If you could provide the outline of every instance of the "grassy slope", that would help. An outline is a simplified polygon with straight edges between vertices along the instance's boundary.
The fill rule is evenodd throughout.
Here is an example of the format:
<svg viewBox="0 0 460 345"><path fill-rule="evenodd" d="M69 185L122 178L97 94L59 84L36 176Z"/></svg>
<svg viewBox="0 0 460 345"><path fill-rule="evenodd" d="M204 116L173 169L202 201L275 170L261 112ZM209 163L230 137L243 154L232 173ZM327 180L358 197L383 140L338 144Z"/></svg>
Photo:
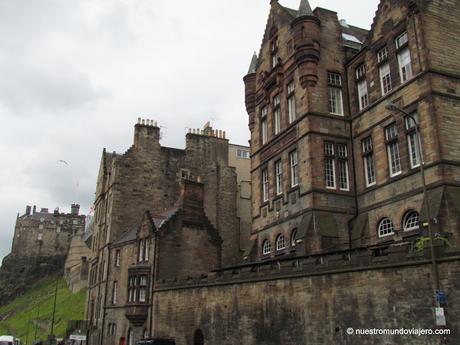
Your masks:
<svg viewBox="0 0 460 345"><path fill-rule="evenodd" d="M25 294L17 298L4 306L0 307L0 335L14 335L19 338L25 343L28 330L28 344L31 344L34 338L36 326L37 324L37 338L46 339L50 331L56 282L56 278L47 278L31 286ZM84 313L86 292L83 290L73 295L68 289L63 279L59 277L56 308L54 332L57 338L64 336L68 320L80 320L84 318ZM37 311L39 311L38 322L37 321Z"/></svg>

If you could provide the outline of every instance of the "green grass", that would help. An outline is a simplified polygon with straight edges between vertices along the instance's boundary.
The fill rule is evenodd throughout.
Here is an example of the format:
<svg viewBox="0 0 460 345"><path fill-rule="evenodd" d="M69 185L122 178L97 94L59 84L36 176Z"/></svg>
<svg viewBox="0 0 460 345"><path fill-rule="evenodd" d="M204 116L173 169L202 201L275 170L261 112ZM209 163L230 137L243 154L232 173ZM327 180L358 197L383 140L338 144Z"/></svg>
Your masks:
<svg viewBox="0 0 460 345"><path fill-rule="evenodd" d="M56 282L56 278L51 277L43 280L31 286L25 294L13 300L8 304L0 307L0 335L12 335L21 339L24 344L27 338L27 345L32 344L37 328L37 337L45 341L50 332ZM85 289L73 295L67 287L63 278L59 278L57 284L58 284L56 308L54 328L54 333L58 339L65 335L68 320L83 320L84 314L86 293Z"/></svg>

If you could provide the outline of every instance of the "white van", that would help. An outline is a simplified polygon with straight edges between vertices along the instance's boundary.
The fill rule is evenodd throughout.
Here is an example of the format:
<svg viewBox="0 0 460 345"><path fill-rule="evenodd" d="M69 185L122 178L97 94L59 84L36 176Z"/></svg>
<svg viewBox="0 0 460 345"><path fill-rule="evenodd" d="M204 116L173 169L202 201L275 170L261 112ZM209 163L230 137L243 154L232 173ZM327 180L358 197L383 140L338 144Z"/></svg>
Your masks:
<svg viewBox="0 0 460 345"><path fill-rule="evenodd" d="M13 336L3 335L1 336L0 337L0 345L15 345L15 340Z"/></svg>

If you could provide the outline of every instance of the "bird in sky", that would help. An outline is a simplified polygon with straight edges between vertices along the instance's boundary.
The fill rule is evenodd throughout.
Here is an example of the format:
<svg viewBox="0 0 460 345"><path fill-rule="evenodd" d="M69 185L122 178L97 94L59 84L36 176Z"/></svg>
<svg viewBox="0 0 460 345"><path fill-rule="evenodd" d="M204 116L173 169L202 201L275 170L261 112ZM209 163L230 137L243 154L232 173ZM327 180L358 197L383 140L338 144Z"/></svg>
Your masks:
<svg viewBox="0 0 460 345"><path fill-rule="evenodd" d="M57 162L63 163L67 165L69 165L68 162L67 162L64 160L58 160Z"/></svg>

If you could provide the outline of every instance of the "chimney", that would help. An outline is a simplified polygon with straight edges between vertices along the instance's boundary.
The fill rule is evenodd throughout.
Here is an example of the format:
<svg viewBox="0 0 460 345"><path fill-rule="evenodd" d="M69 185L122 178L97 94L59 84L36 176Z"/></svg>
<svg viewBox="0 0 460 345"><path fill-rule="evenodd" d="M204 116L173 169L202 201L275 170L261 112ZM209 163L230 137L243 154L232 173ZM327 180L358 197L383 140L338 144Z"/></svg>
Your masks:
<svg viewBox="0 0 460 345"><path fill-rule="evenodd" d="M144 119L138 118L138 122L135 126L134 133L134 147L146 149L159 145L160 135L160 129L157 124L157 122L149 119Z"/></svg>
<svg viewBox="0 0 460 345"><path fill-rule="evenodd" d="M36 205L33 205L33 209L32 214L35 214L36 212Z"/></svg>
<svg viewBox="0 0 460 345"><path fill-rule="evenodd" d="M30 215L31 213L31 206L28 205L26 206L25 215Z"/></svg>
<svg viewBox="0 0 460 345"><path fill-rule="evenodd" d="M80 205L78 204L71 204L71 214L74 215L79 215L79 213Z"/></svg>

